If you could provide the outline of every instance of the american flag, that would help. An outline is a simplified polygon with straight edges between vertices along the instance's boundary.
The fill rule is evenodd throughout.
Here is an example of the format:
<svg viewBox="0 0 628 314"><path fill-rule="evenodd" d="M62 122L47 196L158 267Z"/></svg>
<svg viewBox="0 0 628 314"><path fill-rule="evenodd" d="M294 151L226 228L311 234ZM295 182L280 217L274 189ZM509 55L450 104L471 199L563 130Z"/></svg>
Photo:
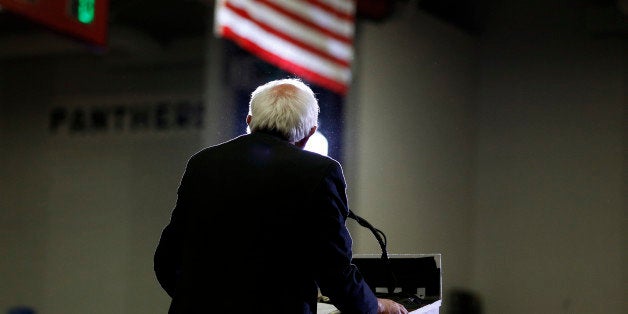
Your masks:
<svg viewBox="0 0 628 314"><path fill-rule="evenodd" d="M353 42L355 27L356 0L216 0L214 31L217 36L229 39L260 58L282 69L313 83L343 95L348 91L351 78L351 63L353 59Z"/></svg>

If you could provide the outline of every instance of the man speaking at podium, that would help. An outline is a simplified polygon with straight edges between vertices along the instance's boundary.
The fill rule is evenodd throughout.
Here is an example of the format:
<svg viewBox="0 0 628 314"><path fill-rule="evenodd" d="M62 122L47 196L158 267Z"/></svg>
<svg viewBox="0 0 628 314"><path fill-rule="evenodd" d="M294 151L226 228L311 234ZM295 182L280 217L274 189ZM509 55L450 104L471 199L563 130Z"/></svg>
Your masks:
<svg viewBox="0 0 628 314"><path fill-rule="evenodd" d="M169 222L163 230L154 255L154 269L159 283L172 298L169 314L210 313L316 313L318 289L343 313L408 313L403 306L389 299L377 299L352 261L352 241L345 223L348 213L346 185L340 164L332 159L303 149L310 136L316 131L319 111L318 103L312 90L298 79L281 79L259 86L251 95L247 118L248 132L224 143L201 150L189 159L178 189L176 203Z"/></svg>

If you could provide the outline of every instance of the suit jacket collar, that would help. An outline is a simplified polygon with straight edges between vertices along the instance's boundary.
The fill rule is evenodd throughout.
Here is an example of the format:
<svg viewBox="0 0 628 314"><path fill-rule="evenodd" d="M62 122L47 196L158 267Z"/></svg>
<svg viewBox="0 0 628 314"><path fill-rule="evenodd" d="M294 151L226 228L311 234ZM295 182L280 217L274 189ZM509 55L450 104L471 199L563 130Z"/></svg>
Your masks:
<svg viewBox="0 0 628 314"><path fill-rule="evenodd" d="M252 133L261 134L274 137L280 139L284 141L288 141L288 138L282 133L278 131L273 129L274 130L258 130Z"/></svg>

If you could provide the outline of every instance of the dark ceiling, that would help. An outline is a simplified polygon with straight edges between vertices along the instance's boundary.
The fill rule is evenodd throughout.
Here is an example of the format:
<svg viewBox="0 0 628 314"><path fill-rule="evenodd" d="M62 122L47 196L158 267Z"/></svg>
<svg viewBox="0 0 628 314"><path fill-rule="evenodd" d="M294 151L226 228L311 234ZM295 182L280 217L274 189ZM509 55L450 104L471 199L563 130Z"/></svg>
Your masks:
<svg viewBox="0 0 628 314"><path fill-rule="evenodd" d="M186 37L193 37L202 36L208 27L208 21L213 10L213 1L189 0L110 0L110 23L120 25L141 31L149 35L157 41L166 43L179 38Z"/></svg>
<svg viewBox="0 0 628 314"><path fill-rule="evenodd" d="M209 15L213 13L214 0L109 0L109 25L130 28L148 35L157 41L166 43L172 40L184 37L202 36L208 27ZM357 0L357 19L383 22L392 17L398 3L412 1L417 3L417 8L424 10L468 30L476 31L480 29L479 21L475 16L478 1L465 0ZM0 35L36 31L44 27L5 10L0 10Z"/></svg>
<svg viewBox="0 0 628 314"><path fill-rule="evenodd" d="M176 38L199 36L203 34L207 25L207 18L213 7L213 1L189 0L109 0L109 26L119 26L131 28L142 32L159 41L167 42ZM0 35L7 34L26 33L44 29L46 27L6 10L0 10Z"/></svg>
<svg viewBox="0 0 628 314"><path fill-rule="evenodd" d="M203 36L209 27L209 21L213 12L214 0L110 0L109 19L109 27L121 27L139 32L163 45L182 38ZM357 0L357 15L358 19L376 22L385 22L395 16L395 10L398 4L412 2L416 3L416 9L424 11L473 35L481 34L485 28L484 20L487 12L485 4L492 0ZM37 32L46 29L42 26L5 10L0 10L0 36ZM603 8L614 8L618 13L617 4L626 0L582 0L587 4ZM531 1L531 3L543 3L543 1Z"/></svg>

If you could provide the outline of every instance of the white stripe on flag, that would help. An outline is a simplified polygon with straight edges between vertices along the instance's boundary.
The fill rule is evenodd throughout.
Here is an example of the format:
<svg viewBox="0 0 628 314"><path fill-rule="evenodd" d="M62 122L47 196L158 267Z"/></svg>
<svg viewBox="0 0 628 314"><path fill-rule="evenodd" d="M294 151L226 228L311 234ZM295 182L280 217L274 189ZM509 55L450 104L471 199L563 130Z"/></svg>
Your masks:
<svg viewBox="0 0 628 314"><path fill-rule="evenodd" d="M352 38L354 33L354 24L350 21L339 18L333 14L320 8L303 1L285 0L275 0L270 2L272 2L318 25L349 38Z"/></svg>
<svg viewBox="0 0 628 314"><path fill-rule="evenodd" d="M355 2L358 0L318 0L318 1L327 5L334 8L339 11L349 15L354 15L354 14L356 7Z"/></svg>

